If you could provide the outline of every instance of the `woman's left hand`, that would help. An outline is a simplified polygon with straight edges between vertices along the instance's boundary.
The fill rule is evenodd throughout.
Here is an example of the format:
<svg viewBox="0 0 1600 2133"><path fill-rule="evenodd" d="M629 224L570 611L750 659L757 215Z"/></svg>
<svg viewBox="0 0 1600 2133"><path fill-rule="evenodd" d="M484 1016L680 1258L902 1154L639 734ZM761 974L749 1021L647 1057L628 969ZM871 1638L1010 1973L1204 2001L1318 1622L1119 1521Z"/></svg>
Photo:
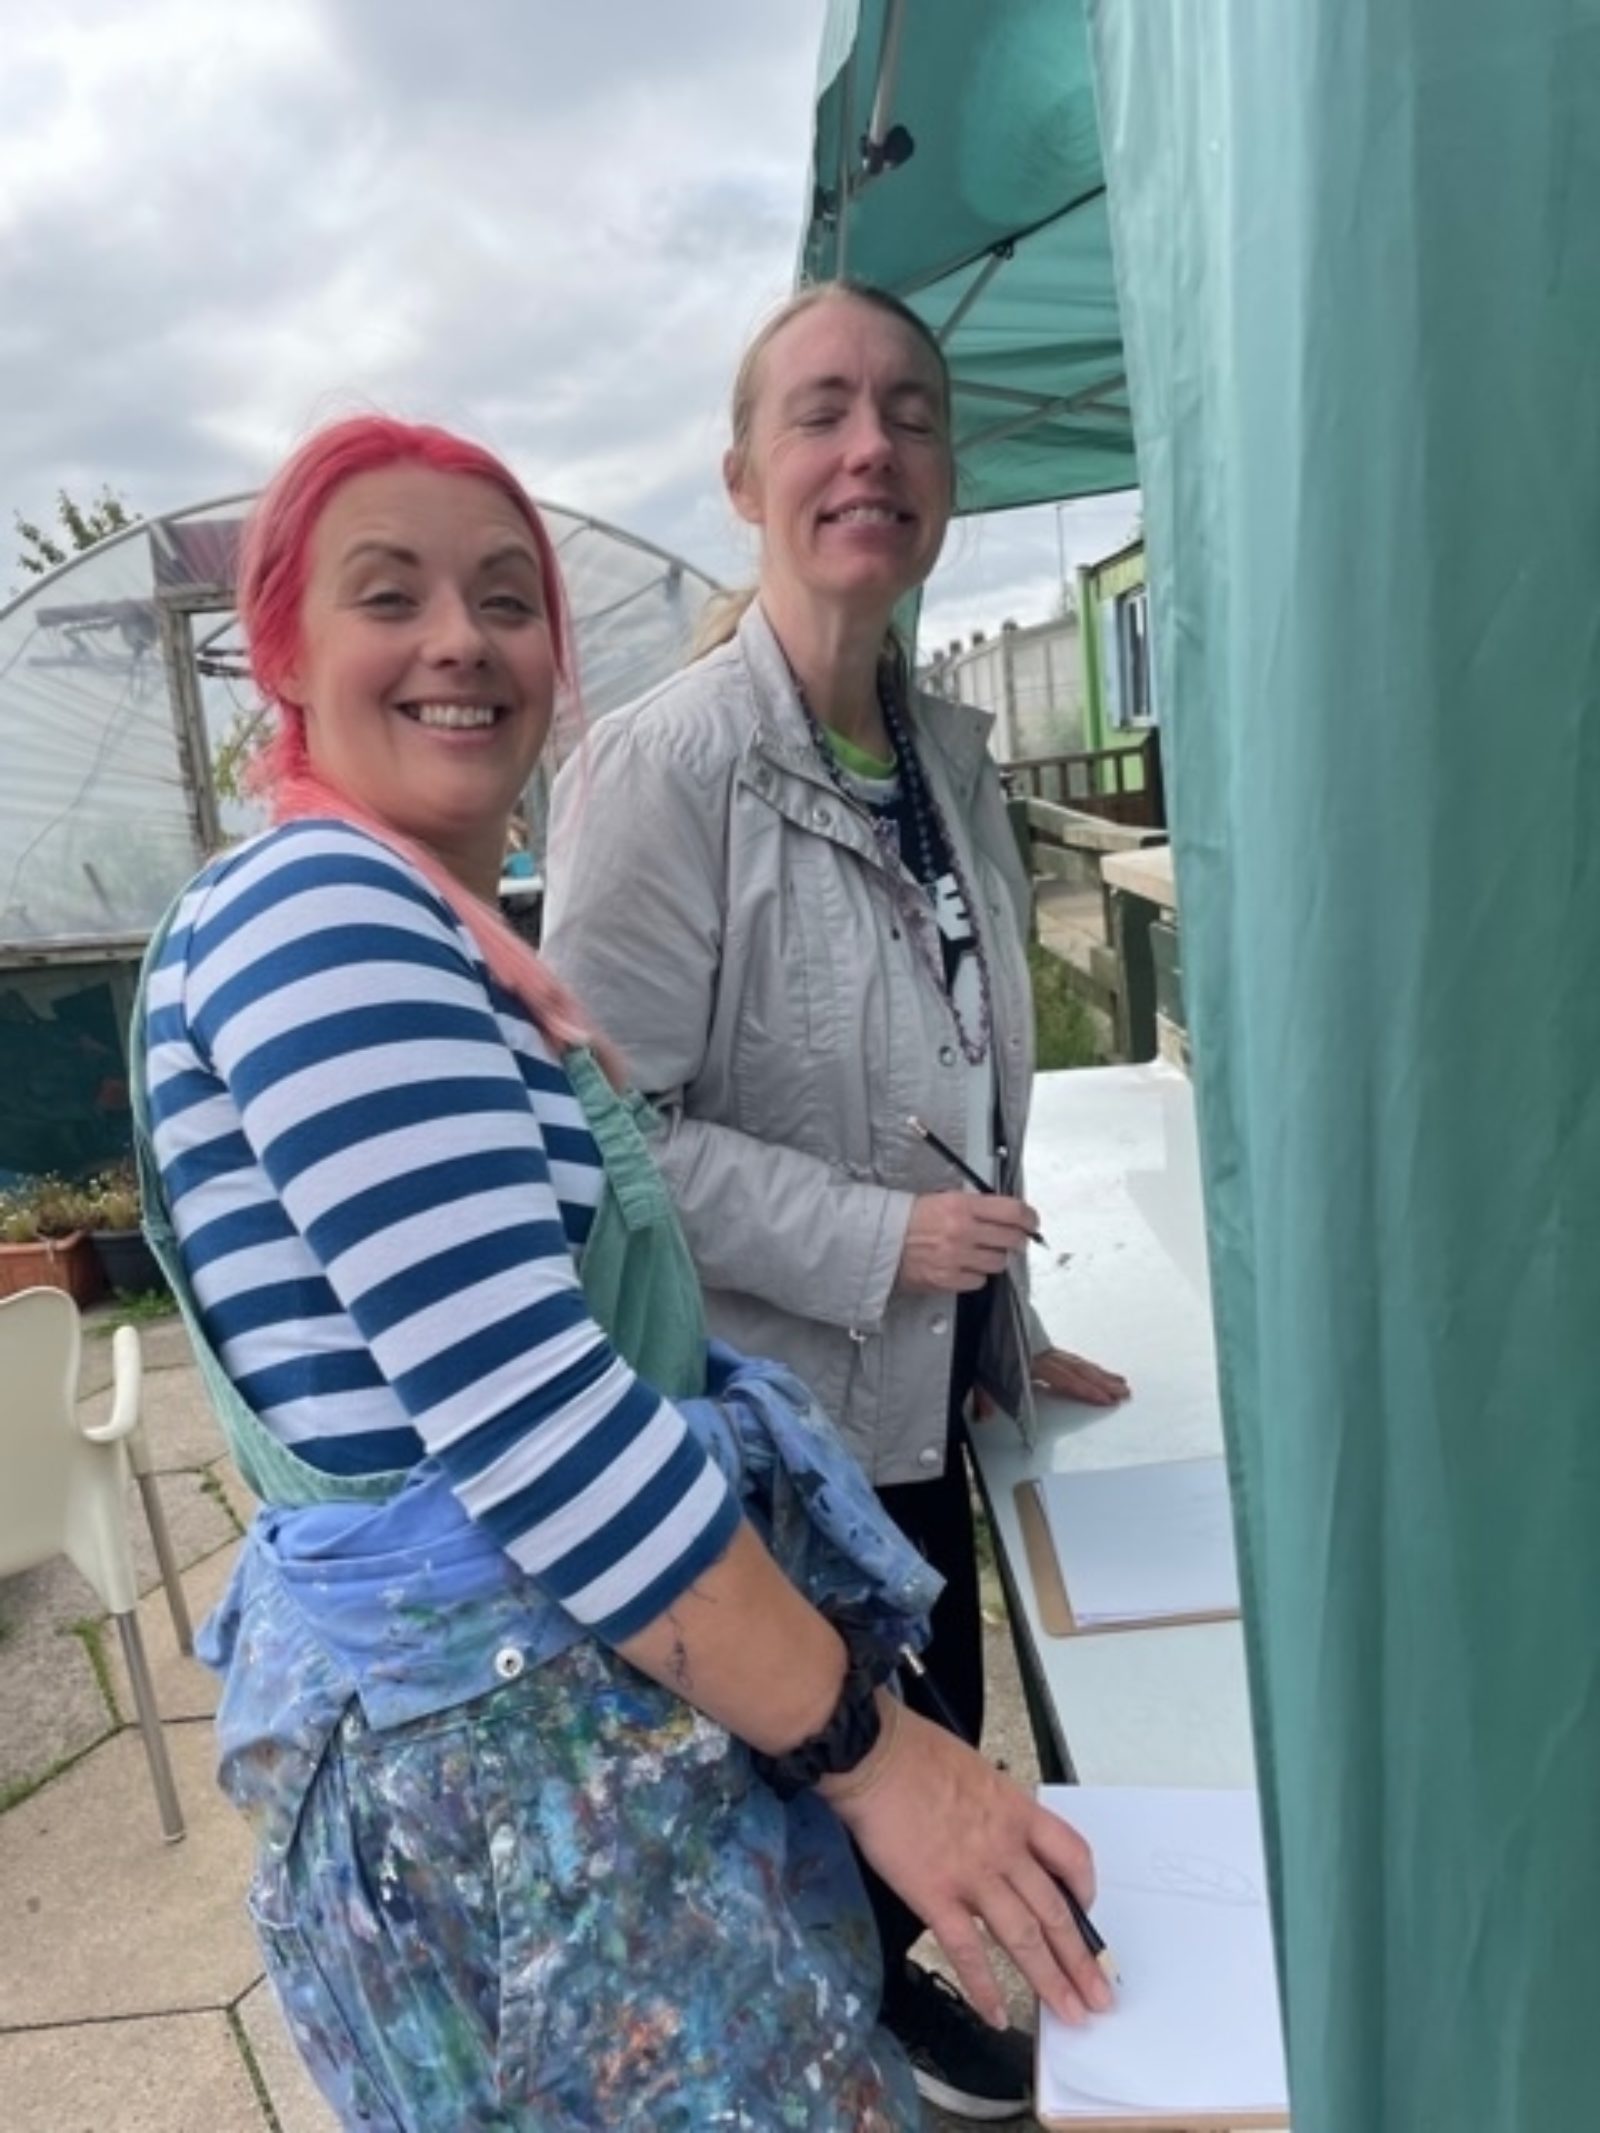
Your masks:
<svg viewBox="0 0 1600 2133"><path fill-rule="evenodd" d="M1106 1407L1118 1404L1129 1396L1130 1386L1124 1377L1075 1354L1052 1347L1033 1356L1030 1368L1033 1385L1054 1394L1092 1405Z"/></svg>

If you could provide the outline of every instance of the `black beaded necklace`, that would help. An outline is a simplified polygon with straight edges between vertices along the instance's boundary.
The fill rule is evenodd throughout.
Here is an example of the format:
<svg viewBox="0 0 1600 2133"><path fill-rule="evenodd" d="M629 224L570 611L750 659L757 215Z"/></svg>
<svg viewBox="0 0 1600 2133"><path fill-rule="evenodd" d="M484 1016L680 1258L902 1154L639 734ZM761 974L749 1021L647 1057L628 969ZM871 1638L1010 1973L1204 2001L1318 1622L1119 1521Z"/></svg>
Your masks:
<svg viewBox="0 0 1600 2133"><path fill-rule="evenodd" d="M917 881L908 880L895 824L867 806L846 778L796 676L792 676L797 698L815 751L831 784L844 802L868 824L882 853L891 897L919 955L949 1006L963 1058L976 1067L989 1056L993 1027L991 979L976 903L955 843L924 774L899 703L896 683L886 662L879 669L878 700L916 839ZM966 1026L945 971L943 952L932 909L941 842L967 913L979 980L980 1004L979 1027L975 1035Z"/></svg>

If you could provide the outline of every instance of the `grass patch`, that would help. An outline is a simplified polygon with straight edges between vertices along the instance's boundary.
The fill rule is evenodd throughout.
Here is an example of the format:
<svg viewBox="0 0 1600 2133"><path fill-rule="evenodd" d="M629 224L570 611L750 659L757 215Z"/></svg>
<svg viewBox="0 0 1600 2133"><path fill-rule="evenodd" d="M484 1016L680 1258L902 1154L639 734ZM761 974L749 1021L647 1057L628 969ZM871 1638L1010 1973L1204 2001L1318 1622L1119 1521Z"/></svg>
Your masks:
<svg viewBox="0 0 1600 2133"><path fill-rule="evenodd" d="M100 1618L82 1618L67 1626L65 1633L76 1637L82 1644L101 1695L114 1724L120 1727L123 1722L118 1706L105 1646L105 1620Z"/></svg>
<svg viewBox="0 0 1600 2133"><path fill-rule="evenodd" d="M281 2133L281 2122L275 2111L267 2085L239 2011L239 2006L236 2002L226 2010L228 2024L270 2133Z"/></svg>
<svg viewBox="0 0 1600 2133"><path fill-rule="evenodd" d="M85 1746L68 1754L37 1775L18 1779L0 1787L0 1816L20 1804L53 1780L63 1775L113 1736L121 1728L113 1727Z"/></svg>
<svg viewBox="0 0 1600 2133"><path fill-rule="evenodd" d="M242 1537L246 1529L239 1517L220 1478L208 1468L198 1475L198 1484L201 1491L215 1501L223 1512L237 1536Z"/></svg>
<svg viewBox="0 0 1600 2133"><path fill-rule="evenodd" d="M94 1320L91 1328L94 1338L105 1339L112 1337L120 1324L139 1323L164 1320L176 1314L178 1306L170 1291L162 1289L130 1294L118 1293L113 1299L107 1314Z"/></svg>
<svg viewBox="0 0 1600 2133"><path fill-rule="evenodd" d="M1064 962L1036 941L1029 943L1028 958L1034 1001L1036 1032L1036 1070L1041 1072L1100 1064L1100 1053L1090 1012L1071 985Z"/></svg>

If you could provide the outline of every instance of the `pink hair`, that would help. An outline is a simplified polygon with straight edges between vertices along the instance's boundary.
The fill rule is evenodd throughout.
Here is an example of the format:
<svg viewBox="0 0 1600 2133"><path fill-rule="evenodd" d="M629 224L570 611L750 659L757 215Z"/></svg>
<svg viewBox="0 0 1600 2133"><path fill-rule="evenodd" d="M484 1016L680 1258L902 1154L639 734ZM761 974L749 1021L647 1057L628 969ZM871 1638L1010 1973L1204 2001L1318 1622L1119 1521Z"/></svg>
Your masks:
<svg viewBox="0 0 1600 2133"><path fill-rule="evenodd" d="M488 482L511 502L528 527L537 555L559 686L570 706L577 703L577 684L570 613L555 552L533 499L504 464L485 449L439 428L370 414L336 422L313 435L295 451L258 498L241 542L236 605L247 636L254 680L276 715L274 732L251 769L250 785L269 802L275 822L311 816L339 818L367 832L401 855L429 881L477 944L493 977L521 1001L539 1028L556 1045L592 1044L614 1084L626 1079L619 1056L589 1023L575 998L496 909L468 890L433 853L315 773L308 757L304 710L286 699L284 685L299 655L301 618L314 530L335 492L356 476L407 463Z"/></svg>

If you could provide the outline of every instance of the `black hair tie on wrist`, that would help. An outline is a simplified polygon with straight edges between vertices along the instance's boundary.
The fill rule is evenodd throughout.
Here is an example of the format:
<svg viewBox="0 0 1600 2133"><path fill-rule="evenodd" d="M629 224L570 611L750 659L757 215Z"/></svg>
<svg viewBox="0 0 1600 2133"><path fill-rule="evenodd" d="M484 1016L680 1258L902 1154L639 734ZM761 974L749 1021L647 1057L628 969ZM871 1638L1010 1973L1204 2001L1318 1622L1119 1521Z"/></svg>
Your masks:
<svg viewBox="0 0 1600 2133"><path fill-rule="evenodd" d="M781 1800L792 1799L828 1775L842 1775L856 1768L876 1746L883 1726L876 1691L894 1675L899 1655L852 1610L821 1610L841 1637L847 1650L847 1668L834 1709L820 1731L776 1757L752 1752L753 1769Z"/></svg>

